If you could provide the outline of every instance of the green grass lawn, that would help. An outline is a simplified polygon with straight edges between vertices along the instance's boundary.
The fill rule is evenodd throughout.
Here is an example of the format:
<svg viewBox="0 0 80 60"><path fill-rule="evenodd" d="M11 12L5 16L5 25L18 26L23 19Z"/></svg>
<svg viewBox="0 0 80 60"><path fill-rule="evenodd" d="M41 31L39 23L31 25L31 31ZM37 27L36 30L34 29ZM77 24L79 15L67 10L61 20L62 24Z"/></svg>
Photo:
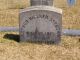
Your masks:
<svg viewBox="0 0 80 60"><path fill-rule="evenodd" d="M80 36L62 36L61 41L59 45L49 44L42 43L42 44L30 42L26 42L20 43L22 42L17 42L19 37L19 33L17 32L0 32L0 60L80 60ZM19 26L19 11L20 9L18 8L25 8L25 7L29 6L29 1L27 0L20 0L22 1L18 0L0 0L0 26ZM72 29L80 29L80 1L78 0L77 1L76 5L73 7L68 7L65 0L54 0L55 4L54 4L55 6L63 9L63 13L62 24L63 28ZM8 37L5 37L6 36Z"/></svg>

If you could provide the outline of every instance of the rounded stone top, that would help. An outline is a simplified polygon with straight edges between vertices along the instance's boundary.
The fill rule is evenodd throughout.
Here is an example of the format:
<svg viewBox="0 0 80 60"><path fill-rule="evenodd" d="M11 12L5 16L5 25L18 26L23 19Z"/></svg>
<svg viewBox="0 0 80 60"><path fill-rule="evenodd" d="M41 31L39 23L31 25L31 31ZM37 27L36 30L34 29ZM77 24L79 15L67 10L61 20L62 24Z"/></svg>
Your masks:
<svg viewBox="0 0 80 60"><path fill-rule="evenodd" d="M38 5L36 6L41 5L52 6L53 6L53 0L30 0L31 6L35 6Z"/></svg>

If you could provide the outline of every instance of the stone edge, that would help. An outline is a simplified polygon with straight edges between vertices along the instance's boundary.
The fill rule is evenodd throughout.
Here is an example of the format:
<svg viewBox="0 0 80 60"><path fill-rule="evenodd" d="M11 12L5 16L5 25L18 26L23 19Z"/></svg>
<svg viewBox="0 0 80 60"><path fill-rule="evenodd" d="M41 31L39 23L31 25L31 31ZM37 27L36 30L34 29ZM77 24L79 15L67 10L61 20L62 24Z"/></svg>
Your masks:
<svg viewBox="0 0 80 60"><path fill-rule="evenodd" d="M47 10L56 12L62 14L62 9L51 6L30 6L32 7L28 7L24 9L21 9L20 12L21 13L28 11L37 10Z"/></svg>

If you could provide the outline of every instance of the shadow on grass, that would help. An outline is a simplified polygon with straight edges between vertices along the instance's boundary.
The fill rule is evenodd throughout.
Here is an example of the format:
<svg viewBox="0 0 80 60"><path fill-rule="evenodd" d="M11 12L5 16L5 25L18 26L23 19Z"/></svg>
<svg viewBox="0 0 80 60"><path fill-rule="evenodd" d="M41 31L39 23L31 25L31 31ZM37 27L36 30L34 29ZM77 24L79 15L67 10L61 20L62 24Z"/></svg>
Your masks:
<svg viewBox="0 0 80 60"><path fill-rule="evenodd" d="M17 42L19 42L20 41L19 36L20 35L14 34L5 34L3 38L16 41Z"/></svg>
<svg viewBox="0 0 80 60"><path fill-rule="evenodd" d="M16 34L5 34L3 38L16 41L17 42L26 42L34 44L45 44L50 45L54 44L58 44L60 43L55 43L52 41L38 41L34 40L36 41L31 40L25 41L20 41L20 36Z"/></svg>

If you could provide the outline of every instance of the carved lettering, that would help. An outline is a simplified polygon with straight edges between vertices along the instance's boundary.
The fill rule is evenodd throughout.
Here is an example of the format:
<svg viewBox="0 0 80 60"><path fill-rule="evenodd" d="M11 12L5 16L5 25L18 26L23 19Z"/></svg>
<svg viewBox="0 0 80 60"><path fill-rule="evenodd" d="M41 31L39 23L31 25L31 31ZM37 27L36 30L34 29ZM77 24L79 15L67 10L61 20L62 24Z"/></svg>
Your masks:
<svg viewBox="0 0 80 60"><path fill-rule="evenodd" d="M60 33L60 28L56 20L52 18L45 14L37 14L39 15L34 15L26 18L26 19L23 23L21 28L21 32L22 32L21 36L24 36L21 38L25 38L29 39L27 38L34 40L47 40L45 39L49 40L56 39L54 38L55 36L57 40L58 38L56 37L60 36L61 32ZM36 28L34 33L32 30L32 32L25 30L25 29L27 25L28 24L32 21L35 20L45 20L46 23L47 21L52 23L56 30L54 33L54 31L52 32L42 32L44 31L40 32L37 27ZM39 19L40 18L42 19ZM44 28L44 27L43 26L43 28ZM56 33L55 34L55 32L56 32Z"/></svg>

